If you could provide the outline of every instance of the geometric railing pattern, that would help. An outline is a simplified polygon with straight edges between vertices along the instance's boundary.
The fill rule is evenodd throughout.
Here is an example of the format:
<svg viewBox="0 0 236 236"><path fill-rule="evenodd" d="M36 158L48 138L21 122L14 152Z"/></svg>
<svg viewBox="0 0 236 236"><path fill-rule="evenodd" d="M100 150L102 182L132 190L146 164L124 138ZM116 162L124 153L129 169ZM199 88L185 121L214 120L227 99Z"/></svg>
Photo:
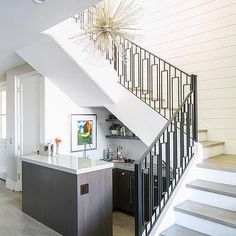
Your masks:
<svg viewBox="0 0 236 236"><path fill-rule="evenodd" d="M167 123L144 154L135 164L135 192L136 196L135 205L135 236L149 235L180 179L194 155L193 151L194 143L198 140L197 133L198 127L197 116L197 75L190 75L178 68L134 43L124 38L120 38L119 41L121 50L114 45L110 50L106 52L106 58L117 72L119 79L119 83L145 103L160 114L167 119ZM79 25L82 31L85 23L93 21L92 9L86 9L85 11L74 16L75 20Z"/></svg>

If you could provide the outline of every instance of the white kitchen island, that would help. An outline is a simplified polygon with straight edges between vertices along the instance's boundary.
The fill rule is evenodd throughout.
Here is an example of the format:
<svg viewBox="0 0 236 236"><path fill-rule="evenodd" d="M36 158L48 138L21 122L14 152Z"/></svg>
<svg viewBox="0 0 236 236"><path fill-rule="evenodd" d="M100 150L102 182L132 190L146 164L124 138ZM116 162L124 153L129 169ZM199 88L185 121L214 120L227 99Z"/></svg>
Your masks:
<svg viewBox="0 0 236 236"><path fill-rule="evenodd" d="M23 156L22 159L22 211L61 234L65 236L112 236L112 172L113 164L97 160L85 159L67 155L62 155L55 157L47 157L39 155Z"/></svg>

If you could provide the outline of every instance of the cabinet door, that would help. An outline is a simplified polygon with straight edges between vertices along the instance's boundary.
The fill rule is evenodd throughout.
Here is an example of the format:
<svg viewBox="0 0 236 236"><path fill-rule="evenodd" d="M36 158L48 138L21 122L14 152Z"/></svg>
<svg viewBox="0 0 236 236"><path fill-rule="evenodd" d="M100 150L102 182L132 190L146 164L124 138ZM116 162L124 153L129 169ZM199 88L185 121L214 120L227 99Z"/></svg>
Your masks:
<svg viewBox="0 0 236 236"><path fill-rule="evenodd" d="M130 213L131 215L135 215L135 172L130 172Z"/></svg>
<svg viewBox="0 0 236 236"><path fill-rule="evenodd" d="M125 170L117 169L116 172L116 204L117 210L119 210L125 212L130 213L130 172Z"/></svg>
<svg viewBox="0 0 236 236"><path fill-rule="evenodd" d="M113 172L112 178L113 176L113 211L115 211L117 207L116 198L117 194L117 190L116 192L117 189L117 186L116 181L117 183L116 178L116 171L118 170L114 169L113 168L112 174Z"/></svg>

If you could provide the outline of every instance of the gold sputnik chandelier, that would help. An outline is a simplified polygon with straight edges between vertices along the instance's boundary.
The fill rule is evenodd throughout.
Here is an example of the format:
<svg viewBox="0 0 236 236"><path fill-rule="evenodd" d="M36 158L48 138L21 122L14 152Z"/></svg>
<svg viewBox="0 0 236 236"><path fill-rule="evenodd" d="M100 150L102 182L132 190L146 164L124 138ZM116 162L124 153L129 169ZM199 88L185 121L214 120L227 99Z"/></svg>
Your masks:
<svg viewBox="0 0 236 236"><path fill-rule="evenodd" d="M134 0L105 0L97 5L91 8L86 12L79 14L80 26L85 32L81 34L89 39L92 44L93 49L91 50L94 52L98 50L101 52L106 52L113 47L111 46L116 44L116 47L119 51L120 45L120 38L125 38L129 40L133 40L137 35L135 31L139 30L135 26L137 25L138 19L138 14L140 9ZM87 14L87 16L84 15Z"/></svg>

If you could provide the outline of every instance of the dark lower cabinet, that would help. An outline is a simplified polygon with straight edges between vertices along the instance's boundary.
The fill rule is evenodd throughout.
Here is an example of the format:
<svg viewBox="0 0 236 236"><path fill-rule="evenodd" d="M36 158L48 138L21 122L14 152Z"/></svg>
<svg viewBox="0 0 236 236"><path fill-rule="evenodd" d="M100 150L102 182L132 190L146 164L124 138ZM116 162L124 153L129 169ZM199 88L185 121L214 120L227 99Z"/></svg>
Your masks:
<svg viewBox="0 0 236 236"><path fill-rule="evenodd" d="M134 215L135 197L135 182L134 173L135 172L126 170L118 169L113 169L113 208L114 212L116 210L133 215Z"/></svg>
<svg viewBox="0 0 236 236"><path fill-rule="evenodd" d="M133 215L135 215L135 172L130 172L130 176L131 174L130 179L130 201L131 199L130 204L130 213Z"/></svg>
<svg viewBox="0 0 236 236"><path fill-rule="evenodd" d="M135 172L133 171L124 170L120 169L113 169L113 211L119 211L133 215L135 214ZM148 188L149 190L149 186L148 175L144 173L144 216L145 220L149 218L151 214L150 215ZM154 207L157 207L158 203L158 178L155 174L154 178L153 199L153 203ZM163 185L162 187L164 192L166 191L166 179L167 178L163 177Z"/></svg>

